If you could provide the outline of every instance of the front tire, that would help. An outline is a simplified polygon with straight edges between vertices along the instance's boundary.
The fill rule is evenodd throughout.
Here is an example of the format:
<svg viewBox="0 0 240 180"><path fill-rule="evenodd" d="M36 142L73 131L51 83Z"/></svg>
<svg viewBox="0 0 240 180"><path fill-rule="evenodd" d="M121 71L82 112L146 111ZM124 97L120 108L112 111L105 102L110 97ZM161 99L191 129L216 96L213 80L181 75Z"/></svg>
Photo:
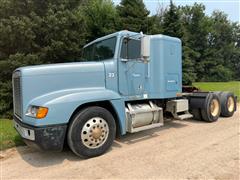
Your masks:
<svg viewBox="0 0 240 180"><path fill-rule="evenodd" d="M111 146L115 138L116 130L116 126L115 121L111 113L107 110L101 107L93 106L94 107L89 107L82 110L75 115L69 126L67 138L68 140L68 144L71 150L77 155L83 157L93 157L101 155L107 151Z"/></svg>

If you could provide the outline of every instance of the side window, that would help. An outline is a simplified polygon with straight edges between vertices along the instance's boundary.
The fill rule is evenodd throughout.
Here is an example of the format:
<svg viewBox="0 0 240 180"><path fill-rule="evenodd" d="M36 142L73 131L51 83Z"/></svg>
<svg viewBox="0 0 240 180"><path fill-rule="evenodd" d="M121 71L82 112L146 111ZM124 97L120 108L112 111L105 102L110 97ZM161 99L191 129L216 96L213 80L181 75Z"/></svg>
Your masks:
<svg viewBox="0 0 240 180"><path fill-rule="evenodd" d="M113 58L115 50L116 42L116 37L112 37L114 38L110 38L106 40L101 41L96 43L94 52L94 56L93 59L97 60L101 60Z"/></svg>
<svg viewBox="0 0 240 180"><path fill-rule="evenodd" d="M122 42L121 53L120 57L124 59L135 59L140 58L140 54L141 44L140 40L132 39L128 38L124 38Z"/></svg>

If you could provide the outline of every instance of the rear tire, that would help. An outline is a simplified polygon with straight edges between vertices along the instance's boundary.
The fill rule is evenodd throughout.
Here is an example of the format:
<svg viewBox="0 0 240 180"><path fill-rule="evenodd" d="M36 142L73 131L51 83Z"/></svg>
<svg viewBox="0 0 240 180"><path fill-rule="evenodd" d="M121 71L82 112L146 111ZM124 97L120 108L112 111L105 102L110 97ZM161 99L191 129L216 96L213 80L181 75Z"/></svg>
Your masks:
<svg viewBox="0 0 240 180"><path fill-rule="evenodd" d="M89 107L82 110L75 115L71 123L70 123L67 137L69 146L72 151L77 155L83 157L93 157L101 155L107 151L111 146L115 138L116 130L115 121L111 113L107 110L101 107L93 106L94 107Z"/></svg>
<svg viewBox="0 0 240 180"><path fill-rule="evenodd" d="M222 92L220 96L221 110L221 116L225 117L229 117L233 116L234 112L236 108L236 102L234 96L234 94L230 92Z"/></svg>
<svg viewBox="0 0 240 180"><path fill-rule="evenodd" d="M220 101L217 95L213 93L209 93L207 97L206 98L205 103L203 109L201 109L201 115L203 120L207 122L214 122L218 120L221 110Z"/></svg>

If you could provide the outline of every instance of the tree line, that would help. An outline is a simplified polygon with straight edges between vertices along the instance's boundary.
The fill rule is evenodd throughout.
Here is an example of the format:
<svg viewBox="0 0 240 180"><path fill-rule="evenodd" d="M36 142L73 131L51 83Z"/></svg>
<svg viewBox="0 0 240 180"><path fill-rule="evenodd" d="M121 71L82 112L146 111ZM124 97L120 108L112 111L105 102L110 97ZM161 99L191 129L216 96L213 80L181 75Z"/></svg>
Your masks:
<svg viewBox="0 0 240 180"><path fill-rule="evenodd" d="M191 6L177 6L171 1L168 7L159 6L157 13L152 16L142 0L121 0L120 4L115 6L112 1L108 0L4 0L0 0L0 116L9 117L12 112L12 95L11 74L14 69L21 66L54 63L81 61L82 49L83 45L99 37L124 29L137 32L143 31L146 34L164 34L181 38L183 46L183 84L190 84L196 81L219 81L240 80L240 27L239 23L229 21L227 15L220 11L214 11L210 17L205 14L205 5L196 3Z"/></svg>

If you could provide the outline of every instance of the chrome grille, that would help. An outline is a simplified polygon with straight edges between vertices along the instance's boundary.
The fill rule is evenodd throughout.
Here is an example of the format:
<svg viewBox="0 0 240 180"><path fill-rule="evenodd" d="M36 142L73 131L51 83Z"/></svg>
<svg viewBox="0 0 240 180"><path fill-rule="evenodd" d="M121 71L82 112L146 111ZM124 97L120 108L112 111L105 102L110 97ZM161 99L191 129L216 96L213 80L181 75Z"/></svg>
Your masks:
<svg viewBox="0 0 240 180"><path fill-rule="evenodd" d="M21 72L17 71L15 73L14 71L13 78L13 97L14 103L13 101L14 107L14 114L21 118L22 116L22 97L21 82L21 78L20 73Z"/></svg>

